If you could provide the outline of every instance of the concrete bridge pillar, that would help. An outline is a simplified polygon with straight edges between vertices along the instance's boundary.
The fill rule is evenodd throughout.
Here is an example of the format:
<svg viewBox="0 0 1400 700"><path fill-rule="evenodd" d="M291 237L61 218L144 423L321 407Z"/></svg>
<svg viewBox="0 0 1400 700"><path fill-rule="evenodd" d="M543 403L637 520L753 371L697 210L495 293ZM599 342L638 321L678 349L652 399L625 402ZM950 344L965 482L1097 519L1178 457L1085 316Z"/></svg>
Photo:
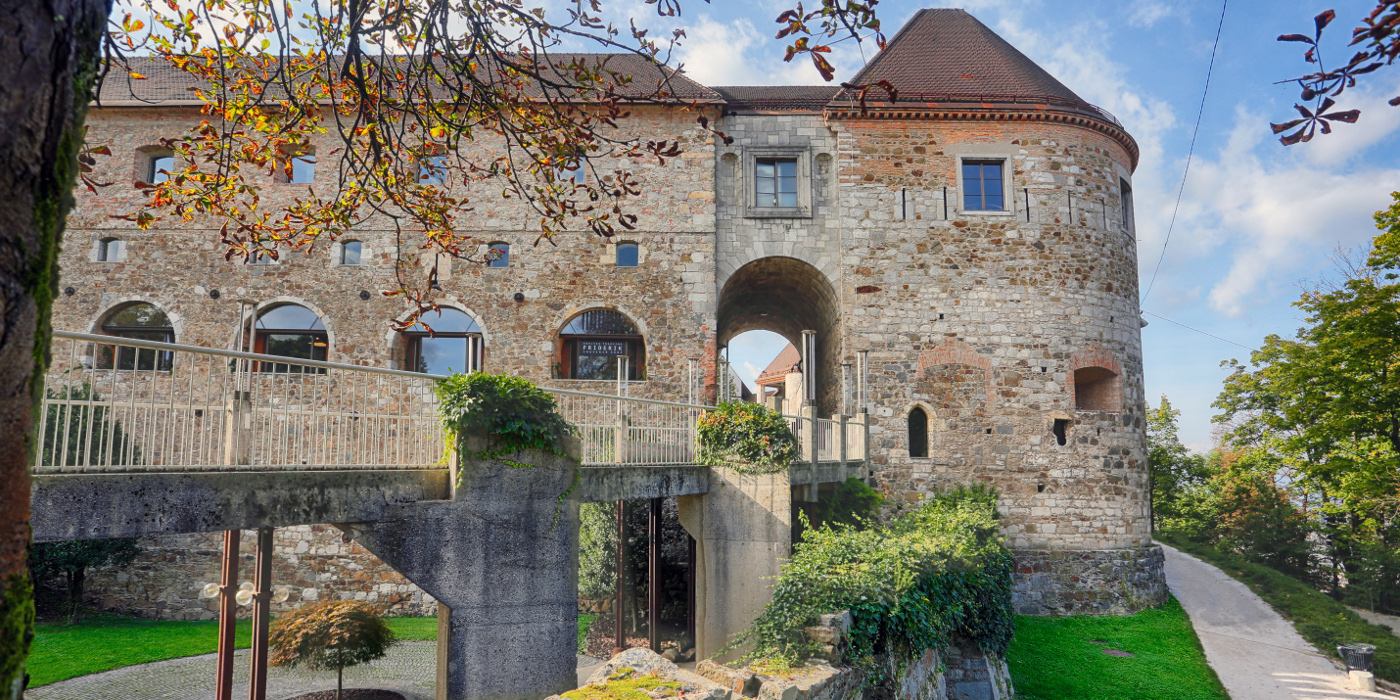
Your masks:
<svg viewBox="0 0 1400 700"><path fill-rule="evenodd" d="M791 551L792 498L789 472L785 471L770 475L747 475L725 468L711 468L708 493L679 498L679 520L697 543L695 594L696 644L697 658L711 658L726 646L734 635L748 627L771 599L773 582ZM741 653L736 651L720 658L735 658Z"/></svg>
<svg viewBox="0 0 1400 700"><path fill-rule="evenodd" d="M580 443L571 438L563 456L535 449L508 456L512 461L532 466L519 468L496 460L460 459L461 478L451 500L405 505L392 521L347 526L354 539L440 602L438 700L535 700L576 687L578 494ZM471 439L465 453L481 444Z"/></svg>

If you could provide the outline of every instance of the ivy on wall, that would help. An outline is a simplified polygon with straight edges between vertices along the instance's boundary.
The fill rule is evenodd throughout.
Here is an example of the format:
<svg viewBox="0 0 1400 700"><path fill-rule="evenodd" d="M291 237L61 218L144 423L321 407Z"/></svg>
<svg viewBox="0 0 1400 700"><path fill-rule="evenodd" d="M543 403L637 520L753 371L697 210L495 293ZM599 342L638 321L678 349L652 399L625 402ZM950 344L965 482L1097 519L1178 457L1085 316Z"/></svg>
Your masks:
<svg viewBox="0 0 1400 700"><path fill-rule="evenodd" d="M737 643L752 642L754 646L747 659L799 663L819 650L804 632L821 614L848 610L852 617L847 658L865 670L868 684L879 685L892 669L885 659L892 660L897 671L929 649L944 650L954 641L973 644L985 652L1004 655L1015 631L1011 596L1013 560L1001 537L994 490L978 485L935 494L915 510L898 517L887 526L863 530L831 524L808 528L775 586L773 600Z"/></svg>
<svg viewBox="0 0 1400 700"><path fill-rule="evenodd" d="M731 468L741 472L762 474L778 472L788 468L798 455L797 443L785 418L778 412L759 404L747 402L724 402L701 416L698 423L701 462L710 466Z"/></svg>

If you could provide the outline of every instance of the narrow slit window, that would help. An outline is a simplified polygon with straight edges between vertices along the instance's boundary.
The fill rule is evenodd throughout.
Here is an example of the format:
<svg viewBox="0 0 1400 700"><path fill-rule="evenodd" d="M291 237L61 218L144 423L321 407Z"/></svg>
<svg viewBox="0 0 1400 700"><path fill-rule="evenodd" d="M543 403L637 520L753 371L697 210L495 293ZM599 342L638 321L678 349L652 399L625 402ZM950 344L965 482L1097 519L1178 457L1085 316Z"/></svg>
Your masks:
<svg viewBox="0 0 1400 700"><path fill-rule="evenodd" d="M908 434L909 456L913 458L927 458L929 454L928 425L928 416L922 408L916 407L909 412L908 419Z"/></svg>
<svg viewBox="0 0 1400 700"><path fill-rule="evenodd" d="M793 159L757 159L755 163L755 207L786 207L795 208L797 204L797 161Z"/></svg>
<svg viewBox="0 0 1400 700"><path fill-rule="evenodd" d="M1132 187L1126 180L1120 178L1120 195L1121 217L1121 223L1123 231L1131 231L1133 224L1133 202Z"/></svg>
<svg viewBox="0 0 1400 700"><path fill-rule="evenodd" d="M963 161L962 170L964 193L964 211L1005 211L1004 190L1004 161Z"/></svg>

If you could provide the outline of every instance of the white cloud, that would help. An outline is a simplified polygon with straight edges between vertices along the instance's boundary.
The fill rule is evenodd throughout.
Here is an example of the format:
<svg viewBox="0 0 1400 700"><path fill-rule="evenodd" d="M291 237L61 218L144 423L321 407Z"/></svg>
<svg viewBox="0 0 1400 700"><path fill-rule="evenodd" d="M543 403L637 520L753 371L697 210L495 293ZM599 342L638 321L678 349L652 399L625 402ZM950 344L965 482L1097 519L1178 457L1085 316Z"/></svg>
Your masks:
<svg viewBox="0 0 1400 700"><path fill-rule="evenodd" d="M807 56L797 56L789 63L781 60L784 42L760 31L747 19L737 19L727 22L717 21L703 14L685 28L687 36L681 40L677 55L687 77L706 85L813 85L826 84ZM851 40L836 45L826 57L837 70L837 80L854 75L863 64L859 48ZM873 57L875 49L867 40L865 50L866 57Z"/></svg>
<svg viewBox="0 0 1400 700"><path fill-rule="evenodd" d="M1131 26L1143 28L1149 28L1155 25L1159 21L1176 13L1177 8L1170 4L1161 0L1135 0L1129 9L1128 21Z"/></svg>

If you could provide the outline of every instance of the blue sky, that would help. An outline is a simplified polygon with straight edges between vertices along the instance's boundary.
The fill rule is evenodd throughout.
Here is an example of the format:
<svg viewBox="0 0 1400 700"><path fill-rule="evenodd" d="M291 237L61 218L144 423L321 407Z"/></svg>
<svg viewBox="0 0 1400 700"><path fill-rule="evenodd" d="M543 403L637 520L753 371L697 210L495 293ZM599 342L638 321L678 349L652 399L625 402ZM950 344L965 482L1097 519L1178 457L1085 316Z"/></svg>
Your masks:
<svg viewBox="0 0 1400 700"><path fill-rule="evenodd" d="M1302 319L1293 305L1305 281L1328 275L1336 247L1355 248L1376 234L1372 217L1400 187L1400 111L1383 103L1400 92L1400 67L1384 70L1346 97L1345 105L1362 108L1362 122L1307 145L1284 148L1272 136L1268 122L1289 118L1297 90L1272 83L1295 76L1305 68L1297 45L1276 42L1278 34L1310 31L1314 14L1330 8L1339 12L1327 45L1333 60L1349 58L1345 43L1355 22L1374 6L1374 0L1233 0L1229 5L1196 150L1175 228L1145 310L1252 349L1271 333L1292 337ZM957 4L886 0L878 6L889 36L919 7L945 6L966 8L1088 100L1115 113L1139 141L1144 155L1135 176L1142 285L1145 290L1161 251L1185 163L1221 7L1220 0L973 0ZM687 4L679 22L689 34L678 54L689 74L708 85L819 83L810 66L784 64L773 20L784 4L774 0L738 4L717 0L713 5ZM1150 316L1144 332L1147 394L1154 405L1163 393L1182 411L1182 439L1195 449L1207 449L1212 441L1211 406L1225 375L1221 360L1248 358L1248 350ZM782 348L782 340L743 336L730 347L735 368L748 380ZM847 41L834 55L840 79L850 78L862 64L862 55Z"/></svg>

